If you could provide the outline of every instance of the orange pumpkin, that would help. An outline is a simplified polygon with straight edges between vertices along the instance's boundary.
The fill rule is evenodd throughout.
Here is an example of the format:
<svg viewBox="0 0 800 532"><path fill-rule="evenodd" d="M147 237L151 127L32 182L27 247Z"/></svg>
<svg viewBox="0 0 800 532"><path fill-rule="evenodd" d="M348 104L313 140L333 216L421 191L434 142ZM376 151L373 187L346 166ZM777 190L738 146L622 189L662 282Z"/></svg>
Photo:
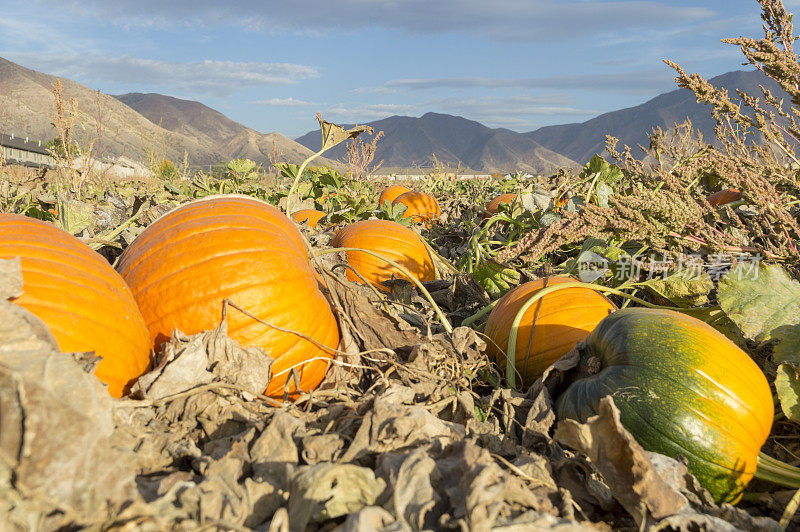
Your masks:
<svg viewBox="0 0 800 532"><path fill-rule="evenodd" d="M220 320L223 299L228 299L263 321L292 332L286 332L259 322L233 309L228 314L228 335L244 346L258 346L274 358L273 378L265 391L265 395L281 398L289 369L296 367L300 376L300 389L309 390L320 384L339 341L338 325L327 299L319 289L315 274L303 249L298 249L297 241L302 239L297 228L287 217L266 203L251 198L232 196L215 196L181 206L150 225L131 245L120 258L118 269L129 284L146 322L154 346L166 340L176 328L187 334L194 334L216 327ZM295 333L302 334L327 347L323 348ZM291 382L290 395L297 391Z"/></svg>
<svg viewBox="0 0 800 532"><path fill-rule="evenodd" d="M414 231L395 222L383 220L366 220L356 222L337 231L331 243L333 247L354 247L372 251L394 261L403 266L421 282L435 280L435 269L430 255L422 239ZM346 251L348 264L374 286L385 293L390 290L381 282L394 278L407 278L399 270L379 258L362 251ZM346 277L352 281L361 282L357 275L347 269Z"/></svg>
<svg viewBox="0 0 800 532"><path fill-rule="evenodd" d="M316 228L319 221L326 216L326 213L315 209L302 209L291 214L292 220L299 224L305 222L311 228Z"/></svg>
<svg viewBox="0 0 800 532"><path fill-rule="evenodd" d="M378 203L379 206L388 201L390 204L400 195L411 190L406 187L401 185L392 185L384 189L379 198Z"/></svg>
<svg viewBox="0 0 800 532"><path fill-rule="evenodd" d="M512 202L516 199L517 195L516 193L506 193L493 198L486 206L486 211L491 214L497 214L499 211L499 206L502 204L507 204Z"/></svg>
<svg viewBox="0 0 800 532"><path fill-rule="evenodd" d="M103 257L71 235L48 223L20 215L0 214L0 258L8 259L20 256L22 269L24 294L12 301L25 308L42 320L52 332L62 352L93 352L102 359L97 366L95 375L108 386L108 393L114 397L120 397L127 392L134 380L146 372L150 365L150 341L147 329L128 286Z"/></svg>
<svg viewBox="0 0 800 532"><path fill-rule="evenodd" d="M739 191L735 189L729 188L712 194L707 197L707 201L713 206L720 206L741 200L741 195Z"/></svg>
<svg viewBox="0 0 800 532"><path fill-rule="evenodd" d="M533 304L523 315L517 337L515 366L525 385L530 384L538 378L547 367L571 350L580 341L584 340L600 321L616 309L613 303L597 292L588 288L567 288L550 294ZM510 331L515 317L526 301L544 287L574 281L570 277L549 277L528 282L514 288L498 300L490 315L484 333L490 338L488 354L504 369Z"/></svg>
<svg viewBox="0 0 800 532"><path fill-rule="evenodd" d="M441 210L436 199L428 194L415 191L409 191L398 196L393 200L392 205L404 204L407 208L402 218L412 217L413 222L422 222L429 224L431 220L438 218L441 214Z"/></svg>

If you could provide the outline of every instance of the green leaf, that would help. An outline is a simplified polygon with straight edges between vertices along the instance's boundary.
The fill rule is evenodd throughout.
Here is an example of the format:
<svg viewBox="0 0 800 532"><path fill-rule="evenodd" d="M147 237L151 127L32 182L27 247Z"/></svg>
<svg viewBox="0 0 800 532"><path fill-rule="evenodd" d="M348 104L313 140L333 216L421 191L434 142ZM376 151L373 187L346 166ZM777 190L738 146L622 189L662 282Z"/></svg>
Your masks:
<svg viewBox="0 0 800 532"><path fill-rule="evenodd" d="M299 165L294 164L290 163L276 163L275 167L281 172L282 176L294 179L296 178L299 169Z"/></svg>
<svg viewBox="0 0 800 532"><path fill-rule="evenodd" d="M531 213L550 208L552 204L552 194L544 189L538 187L531 192L527 193L521 195L521 200L523 207Z"/></svg>
<svg viewBox="0 0 800 532"><path fill-rule="evenodd" d="M714 287L713 281L707 272L703 271L699 275L688 269L682 269L665 278L653 278L637 284L646 288L659 302L681 307L701 306L708 302L708 295Z"/></svg>
<svg viewBox="0 0 800 532"><path fill-rule="evenodd" d="M235 173L241 176L249 174L255 167L256 163L249 159L234 159L229 161L227 165L227 169L231 172Z"/></svg>
<svg viewBox="0 0 800 532"><path fill-rule="evenodd" d="M775 382L775 386L780 402L781 409L787 418L795 422L800 423L800 374L796 365L787 363L782 363L778 368Z"/></svg>
<svg viewBox="0 0 800 532"><path fill-rule="evenodd" d="M780 266L761 264L754 272L751 266L745 263L741 263L720 280L718 290L719 305L738 326L745 337L760 342L777 341L773 354L777 362L800 363L800 283L792 279Z"/></svg>
<svg viewBox="0 0 800 532"><path fill-rule="evenodd" d="M61 212L60 224L63 229L71 234L76 235L95 224L94 206L88 203L77 200L64 200L60 202Z"/></svg>
<svg viewBox="0 0 800 532"><path fill-rule="evenodd" d="M541 227L546 227L557 221L561 219L561 216L551 212L546 212L539 218L539 223Z"/></svg>
<svg viewBox="0 0 800 532"><path fill-rule="evenodd" d="M614 192L612 187L606 182L602 181L597 184L596 189L596 195L599 207L608 208L608 201L610 197Z"/></svg>
<svg viewBox="0 0 800 532"><path fill-rule="evenodd" d="M576 197L571 197L567 202L564 208L565 212L576 212L580 210L585 204L584 200L580 198Z"/></svg>
<svg viewBox="0 0 800 532"><path fill-rule="evenodd" d="M581 174L582 179L597 173L600 173L599 181L606 183L613 183L619 180L624 176L621 170L617 165L608 163L607 161L597 154L595 154L589 162L584 167Z"/></svg>

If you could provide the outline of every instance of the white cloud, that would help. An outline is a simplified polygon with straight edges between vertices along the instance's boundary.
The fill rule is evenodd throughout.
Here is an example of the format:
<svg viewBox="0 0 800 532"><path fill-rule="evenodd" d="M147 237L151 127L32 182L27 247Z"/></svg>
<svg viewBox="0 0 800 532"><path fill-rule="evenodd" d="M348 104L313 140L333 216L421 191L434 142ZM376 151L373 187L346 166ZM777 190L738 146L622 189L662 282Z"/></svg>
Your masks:
<svg viewBox="0 0 800 532"><path fill-rule="evenodd" d="M387 104L383 103L371 104L362 104L353 106L342 103L337 103L325 109L323 116L332 118L337 121L353 123L363 123L388 117L394 115L406 115L418 112L420 107L414 104Z"/></svg>
<svg viewBox="0 0 800 532"><path fill-rule="evenodd" d="M49 54L2 52L10 60L22 63L27 67L80 82L90 80L93 85L102 82L118 83L126 85L155 87L181 91L193 94L207 94L220 97L228 96L248 87L259 87L294 84L306 79L319 77L317 70L310 66L287 63L271 63L220 61L170 62L126 56L115 56L92 54L61 55Z"/></svg>
<svg viewBox="0 0 800 532"><path fill-rule="evenodd" d="M570 90L609 91L617 93L652 94L672 86L672 73L667 67L662 69L649 69L630 72L612 72L600 74L587 74L533 78L500 79L492 78L455 78L421 79L398 79L389 81L384 85L389 88L415 90L450 88L521 88L528 89L539 88L563 91Z"/></svg>
<svg viewBox="0 0 800 532"><path fill-rule="evenodd" d="M559 38L583 37L605 31L629 32L636 28L701 23L719 15L709 8L677 6L663 0L625 0L594 2L570 0L506 0L502 2L487 2L483 0L458 0L442 1L420 0L331 0L324 2L315 0L231 0L221 3L217 0L115 0L42 0L53 5L66 6L83 15L91 15L123 25L139 24L148 26L172 23L228 24L241 26L249 30L278 32L291 31L323 34L331 30L353 30L378 27L398 29L415 33L464 33L502 40L538 41Z"/></svg>
<svg viewBox="0 0 800 532"><path fill-rule="evenodd" d="M290 107L294 107L311 106L316 104L302 100L297 99L290 97L286 98L273 98L265 100L258 100L253 102L254 104L272 106Z"/></svg>

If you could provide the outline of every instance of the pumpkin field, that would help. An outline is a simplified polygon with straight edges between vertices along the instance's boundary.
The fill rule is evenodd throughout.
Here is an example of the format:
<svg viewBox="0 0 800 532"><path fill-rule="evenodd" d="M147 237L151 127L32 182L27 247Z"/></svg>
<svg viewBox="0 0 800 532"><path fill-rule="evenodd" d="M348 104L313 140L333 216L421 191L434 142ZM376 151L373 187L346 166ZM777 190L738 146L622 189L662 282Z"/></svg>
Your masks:
<svg viewBox="0 0 800 532"><path fill-rule="evenodd" d="M277 163L277 177L249 160L233 160L221 174L102 181L75 174L71 163L46 171L0 165L0 530L262 530L266 531L545 530L800 530L800 230L800 64L793 51L792 21L780 2L762 0L765 38L726 40L792 95L792 102L727 95L673 63L679 86L692 90L717 121L718 144L698 138L689 122L651 132L649 147L620 147L614 138L578 172L468 179L440 166L416 180L356 176L335 167ZM367 127L344 128L318 117L323 149L357 140Z"/></svg>

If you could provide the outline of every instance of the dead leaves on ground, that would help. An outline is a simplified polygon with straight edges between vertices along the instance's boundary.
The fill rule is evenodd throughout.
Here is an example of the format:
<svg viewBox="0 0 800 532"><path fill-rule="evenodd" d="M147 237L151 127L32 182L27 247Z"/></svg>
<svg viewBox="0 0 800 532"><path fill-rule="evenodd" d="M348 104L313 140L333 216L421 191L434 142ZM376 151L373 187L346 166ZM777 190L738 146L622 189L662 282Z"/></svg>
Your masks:
<svg viewBox="0 0 800 532"><path fill-rule="evenodd" d="M471 329L457 327L451 335L413 328L366 290L325 273L325 283L341 314L342 352L327 385L290 404L273 405L258 394L268 380L271 359L262 352L242 348L226 336L224 321L217 329L189 337L177 331L161 352L153 371L138 381L135 397L113 402L73 358L59 354L48 331L28 314L4 299L19 293L9 264L0 261L4 274L0 307L0 382L0 510L16 530L41 522L43 530L64 527L126 528L139 530L190 529L336 530L352 532L374 530L605 530L645 526L673 530L778 530L776 522L727 506L715 507L679 461L645 452L621 426L613 401L605 403L602 414L584 425L555 421L547 389L540 385L526 394L477 386L476 372L488 370L482 338Z"/></svg>

